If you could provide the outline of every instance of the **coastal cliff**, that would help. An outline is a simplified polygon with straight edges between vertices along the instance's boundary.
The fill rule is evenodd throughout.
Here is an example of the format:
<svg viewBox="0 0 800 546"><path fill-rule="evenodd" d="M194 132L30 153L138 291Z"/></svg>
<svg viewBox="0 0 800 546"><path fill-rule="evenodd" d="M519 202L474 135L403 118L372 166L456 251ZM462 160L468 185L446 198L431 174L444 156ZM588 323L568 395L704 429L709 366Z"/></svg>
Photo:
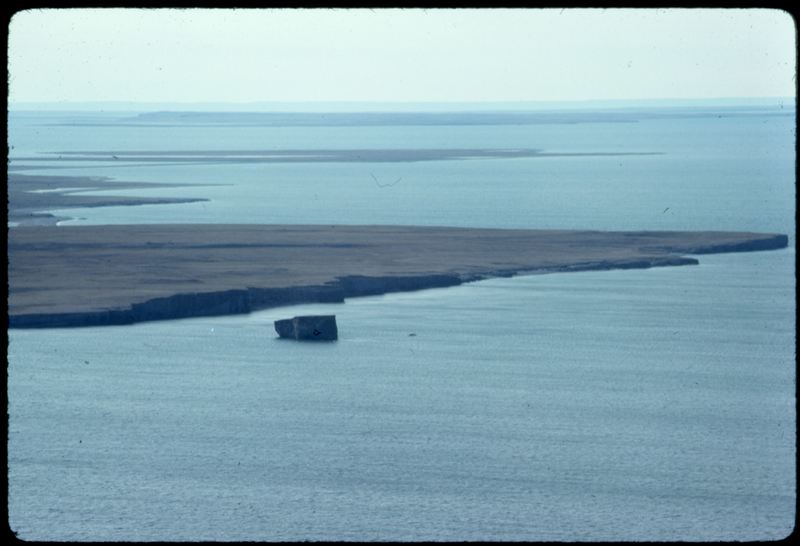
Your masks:
<svg viewBox="0 0 800 546"><path fill-rule="evenodd" d="M200 293L182 293L167 297L154 298L140 303L136 303L125 309L118 309L68 313L9 315L9 328L42 328L121 325L147 321L250 313L256 310L307 303L344 303L344 298L458 285L462 282L458 277L443 275L425 275L410 277L377 277L351 276L340 279L330 284L281 288L252 288Z"/></svg>
<svg viewBox="0 0 800 546"><path fill-rule="evenodd" d="M656 267L698 264L695 258L678 255L781 249L788 245L787 235L713 232L600 232L466 229L387 226L243 226L166 226L38 227L9 230L9 328L42 328L122 325L148 321L247 313L257 310L304 303L342 303L347 298L452 286L483 279L528 274Z"/></svg>

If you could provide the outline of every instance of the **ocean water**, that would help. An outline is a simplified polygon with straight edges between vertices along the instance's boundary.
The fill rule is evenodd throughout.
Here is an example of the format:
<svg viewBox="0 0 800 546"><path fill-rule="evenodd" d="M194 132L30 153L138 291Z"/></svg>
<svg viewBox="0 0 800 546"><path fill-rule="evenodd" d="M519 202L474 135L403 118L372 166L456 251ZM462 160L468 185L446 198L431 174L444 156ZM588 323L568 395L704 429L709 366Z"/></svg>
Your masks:
<svg viewBox="0 0 800 546"><path fill-rule="evenodd" d="M49 168L22 172L33 174L108 176L121 180L185 184L185 188L106 192L102 194L209 198L211 202L56 211L73 219L69 224L155 223L321 223L433 225L519 228L794 231L794 154L795 128L793 115L767 110L762 116L723 114L700 117L632 117L630 122L521 125L285 127L205 126L69 125L84 119L76 115L10 115L11 165L41 166ZM443 161L408 163L308 163L240 164L205 162L201 164L147 163L128 161L65 162L57 160L60 151L359 149L365 148L533 148L549 153L654 153L659 155L635 155ZM53 161L24 162L14 157L38 157ZM394 186L380 187L371 176L386 184L401 178ZM194 187L190 184L213 184L217 187ZM125 116L107 114L99 119Z"/></svg>
<svg viewBox="0 0 800 546"><path fill-rule="evenodd" d="M768 540L786 537L793 530L796 506L795 429L794 119L776 115L645 118L634 122L501 126L308 127L162 127L53 125L54 117L23 115L10 117L11 159L56 151L348 148L537 148L550 152L656 152L660 155L471 160L411 163L146 165L142 164L29 162L39 173L112 176L120 180L172 182L185 187L120 193L131 195L208 197L205 203L60 211L78 223L183 222L389 223L494 227L609 229L710 229L789 233L790 248L778 251L699 256L700 266L526 276L482 281L456 287L349 300L343 304L296 306L244 315L148 323L122 327L9 331L9 524L21 539L34 540ZM310 312L336 313L341 340L324 344L300 344L275 339L272 320ZM382 180L403 179L393 187L377 187L370 173Z"/></svg>

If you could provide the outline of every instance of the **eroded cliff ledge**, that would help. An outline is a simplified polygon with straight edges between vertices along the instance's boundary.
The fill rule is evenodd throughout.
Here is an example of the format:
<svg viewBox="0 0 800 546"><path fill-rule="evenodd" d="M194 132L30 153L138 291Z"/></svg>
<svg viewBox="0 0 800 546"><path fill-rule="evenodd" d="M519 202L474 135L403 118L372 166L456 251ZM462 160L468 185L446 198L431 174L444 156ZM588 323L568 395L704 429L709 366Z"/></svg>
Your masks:
<svg viewBox="0 0 800 546"><path fill-rule="evenodd" d="M299 303L341 302L350 297L450 286L485 278L521 274L697 264L696 259L682 255L777 249L787 247L787 235L725 232L613 232L546 230L515 230L396 226L208 225L134 225L130 226L50 226L13 228L8 234L9 326L20 328L90 326L128 324L143 321L230 314Z"/></svg>

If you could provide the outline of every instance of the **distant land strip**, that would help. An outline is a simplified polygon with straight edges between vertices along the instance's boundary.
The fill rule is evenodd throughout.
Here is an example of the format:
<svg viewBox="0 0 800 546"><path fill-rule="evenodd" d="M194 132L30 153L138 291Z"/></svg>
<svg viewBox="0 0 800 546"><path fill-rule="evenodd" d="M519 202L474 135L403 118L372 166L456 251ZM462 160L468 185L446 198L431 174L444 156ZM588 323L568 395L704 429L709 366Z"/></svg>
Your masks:
<svg viewBox="0 0 800 546"><path fill-rule="evenodd" d="M158 198L123 196L108 196L86 195L77 192L98 191L117 191L122 190L184 187L178 184L115 181L107 177L82 177L47 175L31 175L9 172L7 177L8 221L21 225L52 225L70 218L57 216L44 211L58 209L165 204L176 204L209 201L203 198ZM209 186L209 184L194 184L192 186Z"/></svg>
<svg viewBox="0 0 800 546"><path fill-rule="evenodd" d="M288 163L337 162L409 162L478 159L566 157L601 157L662 155L662 152L653 151L631 152L607 152L597 151L575 152L545 152L539 149L526 149L516 148L494 149L479 148L475 149L344 149L272 150L152 151L124 151L120 150L48 152L44 155L11 157L12 167L18 162L106 162L113 161L136 162L161 162L182 163L186 162L215 163Z"/></svg>
<svg viewBox="0 0 800 546"><path fill-rule="evenodd" d="M17 227L8 231L9 323L10 328L39 328L118 325L146 321L247 313L259 309L304 303L344 302L345 298L456 285L487 278L529 274L698 264L697 259L683 255L782 249L788 245L787 235L731 232L621 232L458 228L446 227L323 225L172 225L142 225Z"/></svg>
<svg viewBox="0 0 800 546"><path fill-rule="evenodd" d="M747 110L709 107L690 108L631 108L534 111L525 109L506 111L499 110L419 112L257 112L160 111L116 116L106 119L82 119L44 124L93 127L99 126L136 127L241 127L252 126L275 127L346 126L432 126L521 125L608 123L637 123L643 120L671 118L713 118L755 116L763 117L794 116L792 109L785 111L774 109L755 108Z"/></svg>

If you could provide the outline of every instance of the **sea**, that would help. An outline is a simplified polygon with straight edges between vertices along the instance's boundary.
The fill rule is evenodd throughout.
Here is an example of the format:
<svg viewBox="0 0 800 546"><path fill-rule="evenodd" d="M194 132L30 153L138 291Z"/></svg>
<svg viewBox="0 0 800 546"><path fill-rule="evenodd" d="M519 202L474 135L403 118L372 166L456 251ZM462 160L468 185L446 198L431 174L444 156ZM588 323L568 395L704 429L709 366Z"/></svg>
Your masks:
<svg viewBox="0 0 800 546"><path fill-rule="evenodd" d="M20 539L31 541L743 541L783 539L793 531L796 517L795 106L700 106L533 113L522 120L478 112L358 116L292 115L139 117L139 112L9 112L9 169L25 174L108 177L115 181L170 183L172 187L94 192L99 195L204 198L192 203L55 210L63 225L173 223L386 224L538 229L755 231L789 234L788 249L698 256L699 266L545 274L483 280L454 287L264 310L248 314L91 328L8 330L8 521ZM237 162L224 152L363 149L537 149L542 156L383 162ZM300 343L276 339L273 320L310 313L337 314L340 340L330 343ZM137 160L156 151L163 160ZM174 152L195 153L188 162Z"/></svg>

